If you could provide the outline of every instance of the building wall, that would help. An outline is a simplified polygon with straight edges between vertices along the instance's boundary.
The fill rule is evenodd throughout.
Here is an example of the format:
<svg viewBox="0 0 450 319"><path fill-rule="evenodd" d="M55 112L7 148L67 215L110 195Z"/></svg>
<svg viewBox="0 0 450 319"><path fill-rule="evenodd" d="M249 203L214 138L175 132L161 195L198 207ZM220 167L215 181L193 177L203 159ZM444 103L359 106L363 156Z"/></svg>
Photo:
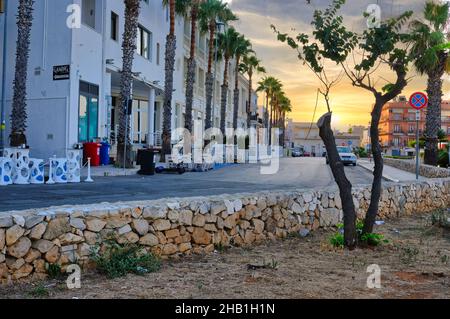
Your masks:
<svg viewBox="0 0 450 319"><path fill-rule="evenodd" d="M80 80L99 87L98 132L98 138L109 138L111 131L110 118L116 114L111 112L112 97L119 97L120 71L122 67L122 50L121 45L124 26L124 1L110 0L92 0L95 4L95 16L91 20L96 22L89 26L83 22L80 28L68 28L66 21L70 14L66 11L70 4L80 5L82 12L91 12L83 9L83 0L43 0L35 2L34 19L31 36L31 47L28 77L28 127L27 134L33 157L45 158L53 155L63 156L66 150L79 141ZM165 75L164 71L165 41L169 28L167 9L162 7L162 1L142 1L139 24L151 34L149 60L135 53L133 68L135 75L133 86L133 98L149 102L152 90L156 90L155 123L154 131L158 132L162 130L162 106ZM183 115L185 108L185 77L186 63L189 56L190 23L181 17L177 17L176 26L177 46L174 77L174 88L172 114L172 128L184 126ZM197 79L194 92L193 118L204 120L205 114L205 93L204 82L207 70L207 56L208 52L206 35L197 36ZM15 16L18 0L9 0L11 13L8 17L7 62L6 79L7 86L6 99L6 113L9 119L12 98L15 58L15 43L17 35ZM246 105L248 101L248 82L242 75L239 76L240 104L238 124L243 127L246 123ZM217 63L215 99L215 124L219 126L220 110L220 94L224 67L222 62ZM234 61L230 61L228 102L227 107L227 126L231 126L233 113ZM53 81L53 67L58 65L70 65L71 69L70 80ZM111 39L111 11L118 15L118 41ZM7 120L6 133L11 129ZM258 96L254 95L255 102Z"/></svg>
<svg viewBox="0 0 450 319"><path fill-rule="evenodd" d="M401 98L385 105L383 109L380 124L380 139L382 147L384 148L386 152L399 152L408 147L408 143L416 140L416 111L411 107L406 99ZM441 109L442 115L442 129L447 132L447 133L450 138L450 101L443 101ZM419 133L421 137L424 133L426 120L426 109L420 110Z"/></svg>
<svg viewBox="0 0 450 319"><path fill-rule="evenodd" d="M317 157L321 157L323 152L325 152L325 147L323 142L320 137L319 133L319 129L315 123L311 123L303 122L293 122L291 119L288 123L287 134L289 136L288 141L288 146L291 148L300 148L309 153L314 153Z"/></svg>

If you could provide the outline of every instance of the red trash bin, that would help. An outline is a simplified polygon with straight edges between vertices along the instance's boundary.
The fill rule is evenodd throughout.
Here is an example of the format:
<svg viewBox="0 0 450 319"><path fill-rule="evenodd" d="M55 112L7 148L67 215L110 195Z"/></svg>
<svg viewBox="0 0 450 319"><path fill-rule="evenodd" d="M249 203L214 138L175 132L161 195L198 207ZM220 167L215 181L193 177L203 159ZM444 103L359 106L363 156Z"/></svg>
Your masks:
<svg viewBox="0 0 450 319"><path fill-rule="evenodd" d="M91 162L91 166L100 166L100 150L101 144L97 143L84 143L83 145L84 163L86 163L88 158L89 158L91 159L90 164Z"/></svg>

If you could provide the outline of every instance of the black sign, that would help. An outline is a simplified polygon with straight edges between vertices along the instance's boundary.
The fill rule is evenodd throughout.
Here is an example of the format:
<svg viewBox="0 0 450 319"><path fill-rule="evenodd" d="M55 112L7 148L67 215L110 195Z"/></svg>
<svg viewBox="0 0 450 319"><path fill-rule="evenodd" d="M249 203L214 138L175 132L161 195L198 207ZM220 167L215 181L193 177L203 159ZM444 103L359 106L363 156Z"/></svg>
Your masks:
<svg viewBox="0 0 450 319"><path fill-rule="evenodd" d="M62 80L66 80L70 79L70 65L61 65L59 66L54 66L53 69L53 80L55 81Z"/></svg>

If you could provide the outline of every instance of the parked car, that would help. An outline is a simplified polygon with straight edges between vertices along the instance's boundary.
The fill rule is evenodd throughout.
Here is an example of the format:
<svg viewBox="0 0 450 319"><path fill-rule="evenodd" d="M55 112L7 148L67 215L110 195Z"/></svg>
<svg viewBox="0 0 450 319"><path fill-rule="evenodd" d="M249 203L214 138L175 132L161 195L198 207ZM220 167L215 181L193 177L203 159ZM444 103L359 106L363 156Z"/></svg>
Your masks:
<svg viewBox="0 0 450 319"><path fill-rule="evenodd" d="M344 165L351 165L356 166L357 164L357 156L355 155L350 147L342 146L338 146L337 148L340 158ZM327 154L326 159L326 163L329 164L329 159Z"/></svg>
<svg viewBox="0 0 450 319"><path fill-rule="evenodd" d="M292 152L292 157L301 157L303 155L301 150L299 149L294 149Z"/></svg>
<svg viewBox="0 0 450 319"><path fill-rule="evenodd" d="M312 156L311 153L305 151L305 153L304 151L302 156L305 157L311 157Z"/></svg>

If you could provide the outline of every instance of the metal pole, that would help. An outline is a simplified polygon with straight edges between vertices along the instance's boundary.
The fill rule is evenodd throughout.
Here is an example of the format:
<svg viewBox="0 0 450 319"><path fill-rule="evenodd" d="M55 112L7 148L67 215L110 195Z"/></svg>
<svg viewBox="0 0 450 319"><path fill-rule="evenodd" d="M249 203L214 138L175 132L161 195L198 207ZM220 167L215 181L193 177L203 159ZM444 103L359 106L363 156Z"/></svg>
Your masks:
<svg viewBox="0 0 450 319"><path fill-rule="evenodd" d="M214 67L213 86L213 92L212 111L212 120L211 118L212 123L212 127L215 127L215 117L216 97L216 84L217 66L218 46L218 34L216 34L215 39L215 48Z"/></svg>
<svg viewBox="0 0 450 319"><path fill-rule="evenodd" d="M2 76L1 101L1 110L0 133L0 149L4 148L5 144L5 138L6 118L5 120L6 114L6 75L6 62L7 48L6 50L7 44L7 30L8 4L8 0L6 0L5 3L4 27L3 44L3 50L2 59L3 57L2 66Z"/></svg>
<svg viewBox="0 0 450 319"><path fill-rule="evenodd" d="M419 132L419 128L420 112L418 109L416 112L416 180L420 179L419 178L419 161L420 149Z"/></svg>

